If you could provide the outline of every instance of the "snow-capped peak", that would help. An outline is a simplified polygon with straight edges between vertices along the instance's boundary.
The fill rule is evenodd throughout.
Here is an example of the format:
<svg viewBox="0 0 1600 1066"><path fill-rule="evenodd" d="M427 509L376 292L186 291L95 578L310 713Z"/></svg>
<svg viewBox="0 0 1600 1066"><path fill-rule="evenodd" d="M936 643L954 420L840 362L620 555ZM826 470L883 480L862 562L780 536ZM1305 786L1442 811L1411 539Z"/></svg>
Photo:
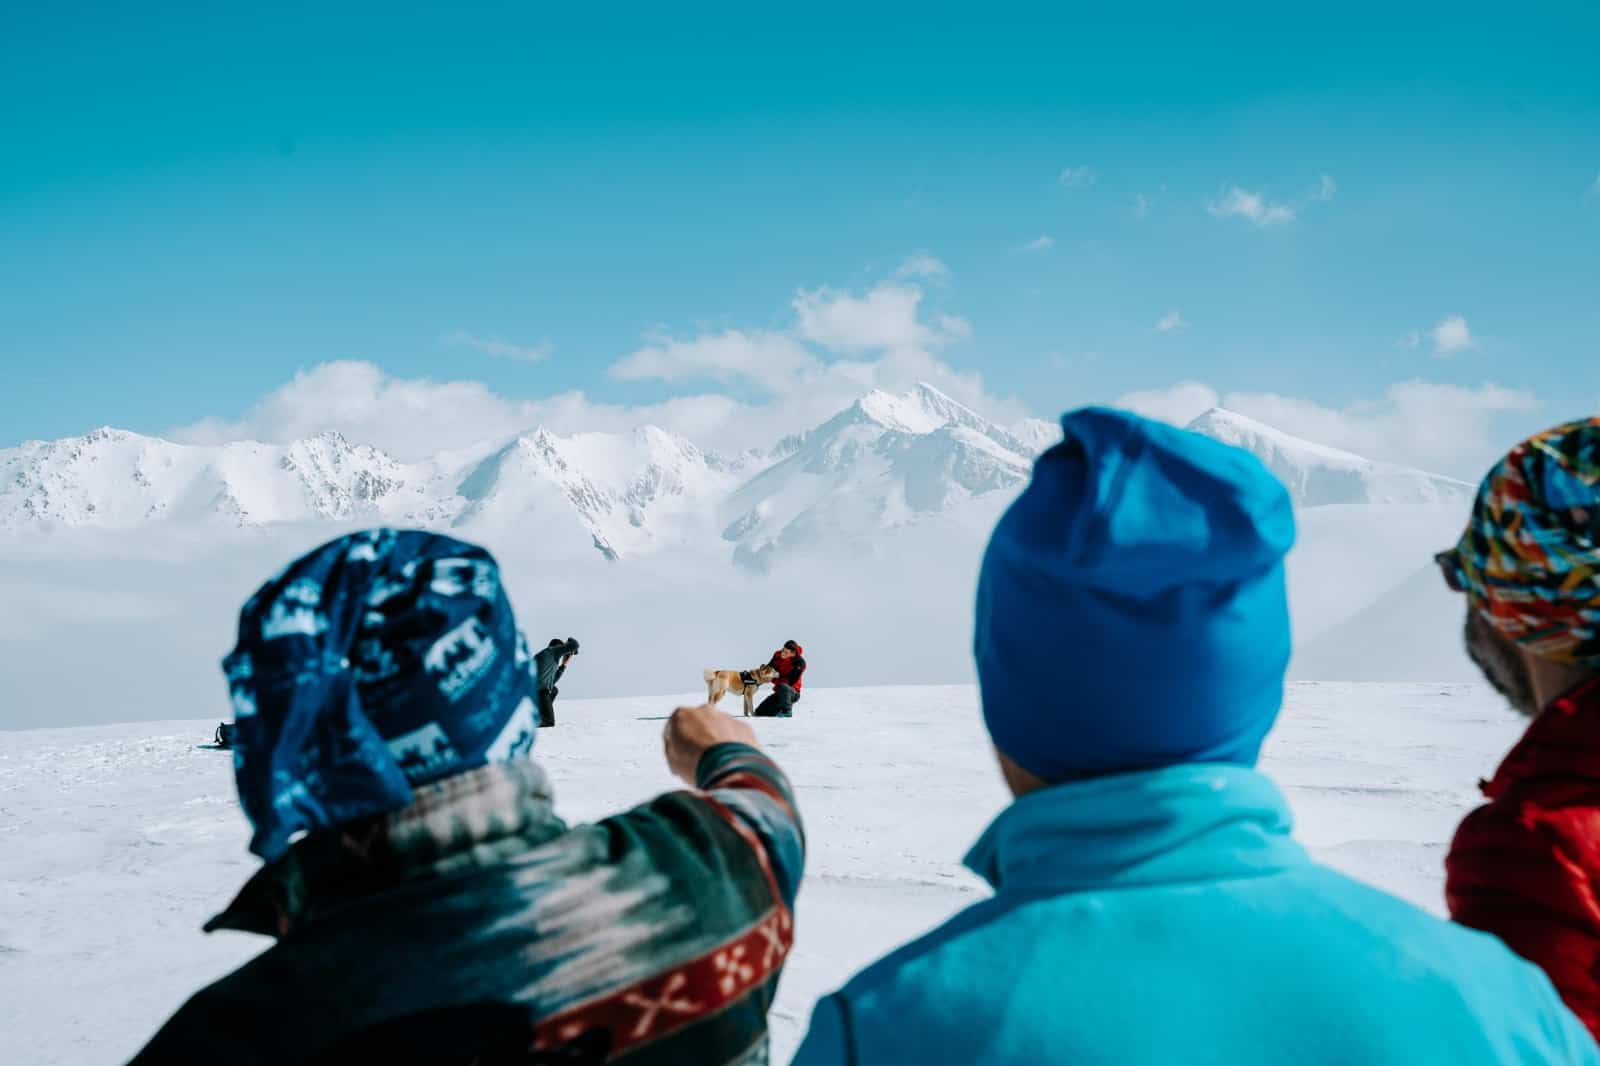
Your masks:
<svg viewBox="0 0 1600 1066"><path fill-rule="evenodd" d="M953 513L975 498L1007 493L1026 481L1031 450L1016 437L924 382L903 395L876 389L821 426L774 451L775 462L734 493L725 508L724 539L736 544L735 561L760 568L768 565L777 553L843 544L865 545L889 528L927 521Z"/></svg>
<svg viewBox="0 0 1600 1066"><path fill-rule="evenodd" d="M1188 429L1250 452L1287 486L1296 506L1307 507L1335 504L1404 504L1449 503L1469 499L1473 487L1455 479L1390 463L1374 461L1348 451L1305 440L1233 411L1213 407L1189 424Z"/></svg>
<svg viewBox="0 0 1600 1066"><path fill-rule="evenodd" d="M822 434L841 424L867 423L893 431L918 435L933 433L942 427L953 426L969 429L1000 443L1008 450L1031 456L1043 449L1032 444L1039 434L1027 426L1027 436L1020 436L1008 428L995 424L927 382L919 382L903 395L876 389L864 396L834 420L807 436Z"/></svg>
<svg viewBox="0 0 1600 1066"><path fill-rule="evenodd" d="M900 396L881 390L874 390L855 402L854 409L868 419L890 429L918 434L931 432L950 420L934 413L917 392Z"/></svg>
<svg viewBox="0 0 1600 1066"><path fill-rule="evenodd" d="M1193 420L1187 429L1254 452L1259 448L1275 448L1309 459L1313 458L1331 462L1369 462L1364 457L1351 452L1302 439L1245 415L1220 407L1212 407Z"/></svg>

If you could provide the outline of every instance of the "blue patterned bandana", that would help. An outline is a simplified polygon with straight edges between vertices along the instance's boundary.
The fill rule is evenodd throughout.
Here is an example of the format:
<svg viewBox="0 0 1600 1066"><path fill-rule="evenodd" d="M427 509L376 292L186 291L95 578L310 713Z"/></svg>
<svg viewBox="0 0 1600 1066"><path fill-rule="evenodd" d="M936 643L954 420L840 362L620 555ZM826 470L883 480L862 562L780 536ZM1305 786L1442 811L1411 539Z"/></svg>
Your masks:
<svg viewBox="0 0 1600 1066"><path fill-rule="evenodd" d="M531 659L499 580L498 567L487 550L432 533L381 529L344 536L310 552L256 592L241 610L237 646L223 661L236 718L235 769L241 805L255 829L250 849L269 862L281 856L299 834L402 808L413 799L413 788L481 765L528 756L537 727Z"/></svg>

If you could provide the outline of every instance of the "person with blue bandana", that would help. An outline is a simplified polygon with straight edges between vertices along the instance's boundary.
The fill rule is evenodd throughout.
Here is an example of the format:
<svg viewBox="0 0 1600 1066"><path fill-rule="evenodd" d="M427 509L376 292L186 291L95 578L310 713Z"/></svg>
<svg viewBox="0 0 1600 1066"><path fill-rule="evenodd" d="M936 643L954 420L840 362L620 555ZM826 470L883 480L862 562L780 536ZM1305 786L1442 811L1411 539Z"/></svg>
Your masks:
<svg viewBox="0 0 1600 1066"><path fill-rule="evenodd" d="M705 707L679 708L667 722L663 743L669 769L692 786L596 823L569 827L556 815L551 781L532 754L538 730L538 672L487 550L433 533L381 529L343 537L308 553L260 588L240 612L237 645L224 661L237 728L233 743L237 792L263 866L207 927L274 937L275 943L243 967L194 995L134 1059L134 1065L228 1063L232 1066L282 1066L287 1063L765 1063L767 1014L794 935L793 907L804 858L804 836L786 776L757 747L749 726Z"/></svg>
<svg viewBox="0 0 1600 1066"><path fill-rule="evenodd" d="M1489 936L1455 926L1312 861L1291 835L1292 819L1282 793L1254 764L1282 703L1290 643L1283 560L1295 537L1289 495L1259 461L1240 449L1121 412L1091 407L1063 417L1064 439L1038 459L1031 482L998 523L982 562L973 639L985 722L1014 802L995 819L965 860L995 894L875 964L818 1003L795 1066L1086 1063L1128 1066L1595 1064L1600 1052L1541 972Z"/></svg>

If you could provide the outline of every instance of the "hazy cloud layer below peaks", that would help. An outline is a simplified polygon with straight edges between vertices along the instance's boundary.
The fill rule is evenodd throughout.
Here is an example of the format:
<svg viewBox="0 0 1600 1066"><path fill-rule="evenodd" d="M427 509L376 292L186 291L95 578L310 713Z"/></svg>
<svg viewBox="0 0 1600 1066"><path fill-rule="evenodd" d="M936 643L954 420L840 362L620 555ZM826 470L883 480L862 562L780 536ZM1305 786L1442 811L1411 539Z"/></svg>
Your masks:
<svg viewBox="0 0 1600 1066"><path fill-rule="evenodd" d="M804 642L819 685L968 681L974 580L988 532L1028 477L1030 456L1054 441L1060 429L1036 419L1005 430L928 387L903 394L871 393L771 456L723 466L663 430L559 437L541 431L466 457L459 495L434 525L488 547L499 557L522 624L533 640L578 635L586 654L563 688L575 695L694 694L702 668L754 666L787 638ZM360 510L312 521L230 526L205 492L187 492L173 507L198 505L206 521L141 521L137 495L78 493L85 523L8 536L0 573L10 608L0 620L0 728L226 714L217 663L233 641L238 607L257 585L293 557L362 519ZM1324 679L1471 677L1457 645L1459 605L1413 577L1461 529L1470 484L1305 441L1231 411L1209 410L1195 429L1248 449L1285 481L1300 510L1300 537L1288 563L1296 640ZM150 487L121 479L123 450L144 456L150 439L112 433L58 443L64 462L34 472L48 506L60 505L72 483L52 476L85 465L125 489ZM1345 654L1355 638L1346 622L1381 602L1384 615L1412 619L1409 637ZM283 454L302 472L371 456L346 442L324 436ZM293 492L242 480L234 502L281 505ZM361 466L351 484L380 488L389 466ZM131 524L118 529L93 525L116 506ZM226 455L249 471L261 445Z"/></svg>
<svg viewBox="0 0 1600 1066"><path fill-rule="evenodd" d="M536 531L484 541L497 556L519 622L533 642L576 635L585 649L561 687L571 697L652 694L704 695L701 670L757 666L788 638L805 644L815 685L970 681L970 615L980 540L965 527L925 527L892 534L878 552L823 558L797 555L760 574L687 555L646 559L622 569L598 556L552 562L542 556ZM235 641L238 609L251 592L293 557L323 541L326 531L301 526L229 543L173 538L157 531L74 537L0 555L0 587L7 590L8 610L0 621L0 730L173 718L230 717L219 662Z"/></svg>

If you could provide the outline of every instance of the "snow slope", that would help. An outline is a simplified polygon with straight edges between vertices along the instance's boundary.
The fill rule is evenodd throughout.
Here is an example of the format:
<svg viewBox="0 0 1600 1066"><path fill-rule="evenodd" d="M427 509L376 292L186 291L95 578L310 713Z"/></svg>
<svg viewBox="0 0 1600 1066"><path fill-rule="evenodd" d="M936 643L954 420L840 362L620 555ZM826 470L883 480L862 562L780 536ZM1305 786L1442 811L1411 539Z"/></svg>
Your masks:
<svg viewBox="0 0 1600 1066"><path fill-rule="evenodd" d="M1446 588L1438 568L1430 562L1344 621L1303 644L1296 652L1292 670L1295 677L1334 678L1360 677L1376 681L1432 679L1442 681L1477 680L1480 674L1464 651L1462 632L1466 607L1462 597Z"/></svg>
<svg viewBox="0 0 1600 1066"><path fill-rule="evenodd" d="M234 804L229 756L202 748L216 722L205 721L0 733L0 1023L7 1062L76 1065L123 1062L191 992L257 953L266 942L240 934L201 935L199 927L253 871L245 825ZM785 1061L803 1032L812 1002L869 960L984 896L986 889L959 866L961 854L1006 800L979 721L972 687L809 689L795 719L755 721L761 740L794 778L812 846L798 911L798 938L771 1018L778 1061ZM1437 912L1443 848L1458 818L1477 801L1475 781L1488 774L1518 732L1518 722L1485 690L1469 685L1292 685L1285 714L1267 746L1264 766L1286 786L1304 840L1319 858ZM561 728L541 733L536 752L555 778L558 809L571 821L599 818L673 786L659 758L662 718L688 691L679 696L564 703Z"/></svg>
<svg viewBox="0 0 1600 1066"><path fill-rule="evenodd" d="M1061 441L1063 435L1060 423L1034 418L1028 418L1010 427L1011 434L1033 453L1039 453Z"/></svg>
<svg viewBox="0 0 1600 1066"><path fill-rule="evenodd" d="M1456 542L1467 514L1467 505L1363 505L1345 504L1302 509L1297 514L1297 541L1286 563L1296 646L1304 646L1343 624L1411 576L1439 550ZM1431 624L1454 627L1447 617L1439 617ZM1353 679L1348 675L1337 675L1327 680Z"/></svg>
<svg viewBox="0 0 1600 1066"><path fill-rule="evenodd" d="M1359 504L1391 505L1396 504L1460 505L1470 500L1474 487L1461 481L1389 463L1376 462L1348 452L1306 441L1237 413L1214 407L1192 422L1188 429L1251 452L1288 486L1296 507Z"/></svg>

